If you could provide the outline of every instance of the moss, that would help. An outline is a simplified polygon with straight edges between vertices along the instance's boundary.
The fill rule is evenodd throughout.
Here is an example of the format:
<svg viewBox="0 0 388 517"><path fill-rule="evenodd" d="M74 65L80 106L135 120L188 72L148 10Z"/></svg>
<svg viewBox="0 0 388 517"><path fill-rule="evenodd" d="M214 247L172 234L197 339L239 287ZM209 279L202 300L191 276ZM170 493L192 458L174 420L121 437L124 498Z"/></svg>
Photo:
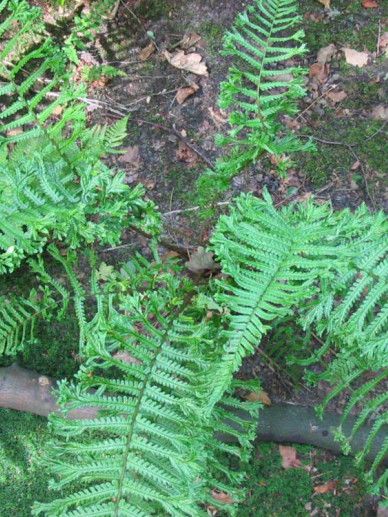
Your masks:
<svg viewBox="0 0 388 517"><path fill-rule="evenodd" d="M353 144L357 155L366 167L381 175L387 173L387 167L381 157L386 146L384 132L373 135L383 126L381 121L370 121L353 117L351 125L348 118L336 118L334 114L328 113L326 118L322 122L320 129L314 131L314 135L319 138L330 141L336 141ZM320 187L329 182L332 177L350 175L351 167L355 161L355 157L346 146L336 145L328 145L317 142L317 153L301 154L295 157L296 165L316 187ZM354 177L348 178L357 181L357 173L354 173ZM373 191L373 180L370 187Z"/></svg>
<svg viewBox="0 0 388 517"><path fill-rule="evenodd" d="M361 2L349 1L332 1L331 6L333 10L337 10L337 14L332 17L322 17L323 12L315 0L309 0L301 3L301 9L304 16L303 26L306 34L306 44L311 53L315 53L321 48L333 43L339 47L345 46L361 50L367 49L371 51L376 50L376 41L378 32L379 14L378 10L372 9L362 9ZM311 18L311 14L315 14L315 17Z"/></svg>
<svg viewBox="0 0 388 517"><path fill-rule="evenodd" d="M149 0L146 2L142 2L135 13L139 16L144 17L150 20L156 20L164 16L168 15L170 8L169 3L164 0Z"/></svg>
<svg viewBox="0 0 388 517"><path fill-rule="evenodd" d="M206 41L208 45L209 51L212 53L219 51L221 49L223 36L225 32L225 28L220 25L210 21L206 21L200 25L198 30L201 35Z"/></svg>
<svg viewBox="0 0 388 517"><path fill-rule="evenodd" d="M256 453L249 466L247 480L248 495L238 512L239 517L249 517L253 515L257 517L300 517L309 516L311 511L315 509L324 509L324 513L320 512L316 515L325 515L350 517L354 515L362 515L358 511L362 505L365 494L365 487L362 482L358 481L359 473L354 467L351 459L343 456L333 457L325 452L308 446L294 445L297 451L297 457L302 461L302 468L283 469L277 444L260 443L256 449ZM337 490L335 496L332 491L322 495L314 494L314 486L333 480L338 480ZM314 471L310 473L308 467L314 467Z"/></svg>
<svg viewBox="0 0 388 517"><path fill-rule="evenodd" d="M0 516L8 516L29 517L31 513L31 507L34 501L46 501L50 498L50 494L47 490L48 475L41 467L42 452L46 449L49 436L46 419L27 414L9 410L0 409L0 494Z"/></svg>

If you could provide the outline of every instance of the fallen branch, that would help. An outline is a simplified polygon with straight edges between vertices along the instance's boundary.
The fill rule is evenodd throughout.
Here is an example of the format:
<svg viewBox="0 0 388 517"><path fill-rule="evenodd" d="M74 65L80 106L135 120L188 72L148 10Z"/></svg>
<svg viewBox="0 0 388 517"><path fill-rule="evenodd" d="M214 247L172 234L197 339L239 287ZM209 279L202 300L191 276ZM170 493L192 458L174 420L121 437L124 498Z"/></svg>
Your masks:
<svg viewBox="0 0 388 517"><path fill-rule="evenodd" d="M322 421L317 417L313 407L296 405L288 403L278 403L261 410L257 433L257 440L283 443L287 442L307 444L326 449L336 454L341 454L340 445L333 439L333 431L340 423L341 415L331 412L326 412ZM56 385L56 381L46 376L24 369L15 364L11 366L0 368L0 407L46 416L53 412L59 411L59 407L56 402L54 389ZM351 443L353 454L359 452L363 447L372 426L365 425L356 434ZM373 461L380 448L386 436L388 425L379 432L368 453L367 459ZM97 410L93 408L84 408L69 411L68 416L73 419L85 419L97 416ZM345 434L349 434L355 420L350 416L343 427ZM220 435L219 438L227 442L235 441L235 437L228 435ZM388 456L383 463L388 465Z"/></svg>

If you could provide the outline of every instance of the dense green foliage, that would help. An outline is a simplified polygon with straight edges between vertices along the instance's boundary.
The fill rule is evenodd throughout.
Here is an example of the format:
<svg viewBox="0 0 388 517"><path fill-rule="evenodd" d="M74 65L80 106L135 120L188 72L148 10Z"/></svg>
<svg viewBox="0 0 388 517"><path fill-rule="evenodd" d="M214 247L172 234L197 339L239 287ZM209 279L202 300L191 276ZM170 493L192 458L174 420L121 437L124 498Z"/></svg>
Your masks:
<svg viewBox="0 0 388 517"><path fill-rule="evenodd" d="M253 353L267 331L295 319L305 330L315 329L324 344L303 365L320 364L322 373L308 374L311 381L327 380L335 387L323 406L354 382L356 386L344 413L344 420L356 404L365 404L353 433L373 414L376 419L360 463L379 430L387 423L384 391L388 321L387 278L387 221L383 214L371 214L364 206L355 212L334 212L329 205L310 202L276 210L268 193L261 200L249 195L238 197L228 216L221 217L210 242L224 274L207 286L194 286L174 262L162 263L153 245L153 263L136 256L120 272L99 263L96 253L99 245L119 243L123 229L139 225L157 238L160 218L153 204L144 199L142 188L129 189L121 172L109 169L102 160L110 152L117 152L126 135L126 118L109 127L87 128L81 87L75 88L69 76L65 52L45 36L39 10L22 1L6 0L0 3L0 32L3 36L0 95L4 104L0 159L0 275L15 270L24 260L37 277L36 286L26 298L0 299L0 354L13 355L33 338L36 319L60 320L72 305L78 323L80 368L73 380L60 383L58 394L62 412L49 417L55 437L45 460L57 478L51 485L66 492L53 501L35 505L35 515L206 515L206 504L234 514L243 494L244 463L249 457L258 404L239 400L239 389L250 385L233 379L245 356ZM283 35L300 21L293 0L256 0L226 37L226 51L245 63L246 67L236 65L222 89L222 106L233 105L232 130L223 141L233 149L219 165L206 190L208 198L217 193L218 186L266 151L278 155L303 148L292 135L279 135L279 114L296 112L296 99L303 94L299 67L288 67L280 73L272 66L304 53L304 46L294 47L304 34ZM90 419L74 420L68 412L85 408L94 410ZM89 283L78 275L78 260L88 260ZM47 256L63 269L61 279L48 271ZM371 479L388 450L385 445L369 472ZM233 503L212 497L214 490L229 494ZM221 433L235 436L236 446L223 443ZM216 306L216 314L209 319L206 304ZM235 410L250 413L252 420L242 419ZM348 437L337 435L348 449ZM387 478L383 476L375 486L380 489Z"/></svg>
<svg viewBox="0 0 388 517"><path fill-rule="evenodd" d="M293 115L298 111L297 100L305 95L303 82L305 71L302 67L289 64L292 59L302 55L307 51L303 42L304 32L295 28L301 21L296 0L255 0L244 13L239 14L233 27L225 36L223 55L233 56L233 65L230 69L228 79L222 83L219 104L222 109L230 109L229 123L231 127L227 135L218 136L218 144L226 147L226 155L217 161L214 171L208 169L200 176L198 186L201 203L205 205L214 200L220 193L228 188L231 179L246 167L254 164L265 151L277 159L279 172L284 173L290 165L289 154L294 152L313 150L311 142L302 142L290 132L284 132L284 124L281 124L280 116Z"/></svg>

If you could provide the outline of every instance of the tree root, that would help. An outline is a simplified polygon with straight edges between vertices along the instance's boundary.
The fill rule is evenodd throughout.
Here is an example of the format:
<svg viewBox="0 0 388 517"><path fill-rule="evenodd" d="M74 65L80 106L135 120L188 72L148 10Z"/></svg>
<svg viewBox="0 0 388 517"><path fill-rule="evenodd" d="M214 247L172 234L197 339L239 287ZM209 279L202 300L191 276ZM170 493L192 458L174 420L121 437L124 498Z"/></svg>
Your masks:
<svg viewBox="0 0 388 517"><path fill-rule="evenodd" d="M331 412L325 412L322 421L317 417L313 407L288 403L278 403L263 409L260 414L257 435L258 441L286 442L306 444L329 450L335 454L341 454L340 444L334 440L333 431L340 425L341 415ZM47 417L51 413L59 410L55 397L54 389L56 385L56 381L48 377L20 367L15 364L11 366L0 368L0 407L27 412ZM351 443L353 455L362 450L371 429L371 425L364 425L355 435ZM373 461L387 435L387 425L378 434L366 456L367 460ZM70 411L68 417L75 419L91 418L97 416L98 410L94 408L84 408ZM344 434L349 436L355 421L355 417L348 417L343 427ZM236 440L231 435L220 435L219 438L227 442ZM384 464L388 466L388 455L384 460Z"/></svg>

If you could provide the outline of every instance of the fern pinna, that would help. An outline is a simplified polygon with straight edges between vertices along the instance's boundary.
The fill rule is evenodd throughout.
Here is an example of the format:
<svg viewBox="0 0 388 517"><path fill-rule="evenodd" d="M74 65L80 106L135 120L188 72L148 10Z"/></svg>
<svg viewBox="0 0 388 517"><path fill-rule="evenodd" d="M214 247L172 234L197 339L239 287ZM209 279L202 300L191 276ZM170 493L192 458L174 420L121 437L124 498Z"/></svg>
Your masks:
<svg viewBox="0 0 388 517"><path fill-rule="evenodd" d="M298 6L296 0L256 0L246 11L238 15L232 30L225 35L223 54L232 56L233 64L229 71L228 79L222 83L219 104L222 109L232 109L229 118L231 129L227 135L219 136L218 143L223 146L227 146L226 156L217 161L214 171L208 170L199 178L199 193L203 202L208 202L221 191L227 189L231 178L236 175L245 167L256 162L264 151L279 157L280 172L287 167L286 155L296 151L307 151L313 148L310 142L302 142L289 132L284 132L284 128L279 119L280 115L293 115L298 111L296 99L304 96L303 77L305 69L288 63L295 58L302 56L307 51L303 42L304 32L295 28L301 22L301 17L297 14Z"/></svg>
<svg viewBox="0 0 388 517"><path fill-rule="evenodd" d="M181 294L189 292L177 278L148 264L147 269L131 275L134 285L143 285L143 292L122 296L118 309L100 299L98 313L89 325L84 352L87 359L76 378L76 384L60 383L59 400L64 412L50 416L52 427L59 437L50 449L49 464L59 480L53 487L66 489L68 494L52 502L37 504L34 514L59 515L98 515L102 516L159 515L206 516L205 503L228 508L212 497L212 490L227 490L236 503L241 496L238 485L242 480L241 473L229 472L218 457L220 452L241 456L241 448L219 442L213 434L218 431L236 434L243 448L249 448L249 439L254 436L254 424L237 418L238 432L223 421L228 406L243 408L244 404L227 395L210 420L204 420L201 405L203 390L200 380L208 366L207 354L212 345L205 322L187 311L187 298ZM71 420L71 410L88 407L90 419L85 420ZM254 410L254 404L245 403L245 409ZM148 287L144 290L144 278L148 278Z"/></svg>
<svg viewBox="0 0 388 517"><path fill-rule="evenodd" d="M307 366L325 357L323 374L308 375L313 381L324 380L333 384L333 390L323 403L323 407L343 390L353 387L353 392L343 415L343 422L357 403L365 404L349 439L350 445L353 436L368 418L375 417L373 428L363 451L358 457L361 463L377 434L387 425L386 401L387 362L386 349L388 340L387 271L387 221L383 213L371 214L363 205L354 214L349 211L333 212L329 205L300 204L277 211L267 194L264 201L247 195L238 198L230 216L221 217L212 240L214 250L221 262L223 271L230 277L218 282L220 291L216 300L230 313L226 316L227 329L224 333L224 358L210 373L214 386L213 396L209 399L210 405L216 402L246 355L253 353L265 333L274 325L281 326L283 318L299 320L306 330L311 325L326 340L325 345L303 364ZM388 452L386 443L376 458L370 472L371 476ZM328 363L327 356L333 348L337 354ZM376 486L382 486L386 478L382 477ZM338 431L337 437L345 440Z"/></svg>

